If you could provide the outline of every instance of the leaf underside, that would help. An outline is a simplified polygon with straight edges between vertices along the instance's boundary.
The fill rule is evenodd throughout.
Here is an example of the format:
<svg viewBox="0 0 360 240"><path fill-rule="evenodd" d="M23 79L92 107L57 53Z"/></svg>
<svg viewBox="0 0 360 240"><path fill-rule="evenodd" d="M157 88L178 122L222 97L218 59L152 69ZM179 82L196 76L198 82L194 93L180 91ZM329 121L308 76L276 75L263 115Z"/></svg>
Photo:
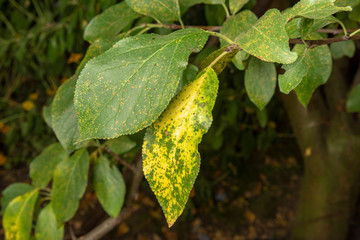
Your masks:
<svg viewBox="0 0 360 240"><path fill-rule="evenodd" d="M166 107L173 96L178 86L182 72L186 67L190 53L199 51L206 42L208 34L199 29L191 28L177 31L168 35L162 36L154 34L149 34L127 38L120 41L102 55L88 62L78 80L75 93L75 106L79 116L79 125L82 140L93 138L114 138L122 135L134 133L152 124Z"/></svg>
<svg viewBox="0 0 360 240"><path fill-rule="evenodd" d="M144 138L143 151L143 168L144 174L151 188L155 194L163 210L169 226L172 226L183 210L198 173L200 165L200 156L197 149L202 137L208 130L212 122L212 116L211 112L214 105L218 87L218 80L216 74L213 69L208 68L198 74L196 79L188 85L186 85L170 104L166 110L154 124L148 128Z"/></svg>

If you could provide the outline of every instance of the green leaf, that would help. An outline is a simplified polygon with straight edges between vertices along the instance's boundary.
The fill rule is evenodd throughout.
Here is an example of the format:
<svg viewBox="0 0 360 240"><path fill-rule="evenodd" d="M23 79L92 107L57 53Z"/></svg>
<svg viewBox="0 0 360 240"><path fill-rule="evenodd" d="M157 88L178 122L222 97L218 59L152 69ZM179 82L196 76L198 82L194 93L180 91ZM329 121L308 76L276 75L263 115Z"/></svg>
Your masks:
<svg viewBox="0 0 360 240"><path fill-rule="evenodd" d="M24 183L14 183L12 184L2 191L1 196L2 194L1 201L1 212L2 214L7 207L7 206L13 199L30 191L34 190L34 187L31 185Z"/></svg>
<svg viewBox="0 0 360 240"><path fill-rule="evenodd" d="M42 209L38 217L35 230L35 236L36 240L62 240L64 236L64 226L62 225L58 227L55 214L54 213L50 204L49 204L43 209Z"/></svg>
<svg viewBox="0 0 360 240"><path fill-rule="evenodd" d="M43 118L48 126L51 128L52 128L52 124L51 111L52 104L49 105L51 106L44 106L43 109L42 114Z"/></svg>
<svg viewBox="0 0 360 240"><path fill-rule="evenodd" d="M314 21L313 19L304 18L300 17L302 18L299 18L298 22L297 26L298 25L299 32L301 36L302 37L306 37L307 35L310 31Z"/></svg>
<svg viewBox="0 0 360 240"><path fill-rule="evenodd" d="M182 77L177 89L176 94L181 91L183 87L193 81L196 77L198 71L199 71L198 67L193 64L188 64L187 68L183 71Z"/></svg>
<svg viewBox="0 0 360 240"><path fill-rule="evenodd" d="M91 42L99 38L107 38L115 36L117 34L128 25L132 23L136 18L140 17L140 15L132 10L125 2L121 2L108 8L102 13L93 18L89 23L85 29L83 38L88 41Z"/></svg>
<svg viewBox="0 0 360 240"><path fill-rule="evenodd" d="M31 231L33 218L33 213L35 205L38 195L38 189L35 189L22 195L17 197L10 202L5 210L3 218L3 225L5 233L5 239L18 240L25 240L30 238Z"/></svg>
<svg viewBox="0 0 360 240"><path fill-rule="evenodd" d="M197 79L186 86L183 89L175 98L157 121L147 129L144 139L143 150L143 168L144 174L151 188L155 194L163 210L169 226L172 226L183 210L198 173L200 165L200 156L197 150L197 146L200 142L202 137L208 130L212 122L212 116L211 112L214 105L218 87L218 80L215 72L210 67L198 74Z"/></svg>
<svg viewBox="0 0 360 240"><path fill-rule="evenodd" d="M306 18L315 19L319 19L327 17L331 15L340 11L350 11L353 9L350 7L339 7L334 5L334 0L301 0L296 4L294 5L287 16L288 17L287 21L297 16L301 16Z"/></svg>
<svg viewBox="0 0 360 240"><path fill-rule="evenodd" d="M54 172L54 178L52 187L53 187L51 199L51 205L54 212L56 216L58 224L65 222L72 218L76 212L78 208L80 199L84 193L86 188L88 175L89 165L89 157L87 151L82 149L75 152L71 157L66 159L59 164L57 166Z"/></svg>
<svg viewBox="0 0 360 240"><path fill-rule="evenodd" d="M360 112L360 84L357 85L357 86L352 89L346 102L346 108L348 112Z"/></svg>
<svg viewBox="0 0 360 240"><path fill-rule="evenodd" d="M256 114L257 118L258 121L260 126L263 128L265 128L268 122L268 115L265 107L264 109L260 111L259 109L256 110Z"/></svg>
<svg viewBox="0 0 360 240"><path fill-rule="evenodd" d="M94 167L93 178L93 185L97 196L100 202L104 209L110 216L115 217L118 215L124 203L126 187L121 173L115 165L110 166L110 164L107 158L102 155L97 161Z"/></svg>
<svg viewBox="0 0 360 240"><path fill-rule="evenodd" d="M111 47L119 38L115 38L111 39L97 39L88 49L84 58L80 64L75 75L61 85L57 92L53 101L51 110L52 120L52 125L57 138L64 148L69 152L71 152L81 147L85 144L75 144L78 140L80 136L78 125L78 117L76 113L73 101L76 83L80 72L85 65L88 60L95 57L99 55Z"/></svg>
<svg viewBox="0 0 360 240"><path fill-rule="evenodd" d="M301 52L299 47L292 49L297 52L298 52L299 56L297 60L294 63L283 65L282 68L287 71L283 74L279 76L279 85L280 91L286 94L288 94L288 93L299 85L303 78L307 73L309 69L306 56L306 50L303 51L305 52Z"/></svg>
<svg viewBox="0 0 360 240"><path fill-rule="evenodd" d="M264 61L276 62L281 63L287 64L291 63L295 61L297 57L297 53L290 52L289 43L288 44L289 39L286 32L285 27L285 22L280 12L276 9L271 9L266 12L258 21L255 25L254 25L244 34L238 36L235 40L243 50L256 57Z"/></svg>
<svg viewBox="0 0 360 240"><path fill-rule="evenodd" d="M211 53L201 64L200 67L200 71L201 71L210 66L211 66L217 75L219 75L228 64L230 62L231 62L235 55L238 53L239 49L235 48L234 50L234 46L230 45L228 45Z"/></svg>
<svg viewBox="0 0 360 240"><path fill-rule="evenodd" d="M243 34L251 28L256 23L258 19L254 13L248 10L243 10L245 11L242 11L238 14L231 17L224 22L223 26L220 31L221 34L223 34L233 40L238 36ZM233 62L238 69L240 70L244 70L245 68L243 61L248 58L249 55L245 51L241 51L236 54L234 60L233 58ZM222 47L228 44L227 42L222 39L220 39L220 43Z"/></svg>
<svg viewBox="0 0 360 240"><path fill-rule="evenodd" d="M54 143L46 148L43 152L32 161L30 165L30 176L32 180L32 184L38 188L42 188L46 187L52 178L53 177L53 173L57 165L67 157L67 153L59 143Z"/></svg>
<svg viewBox="0 0 360 240"><path fill-rule="evenodd" d="M241 10L241 9L245 4L249 2L249 0L229 0L229 5L231 13L234 14L240 10Z"/></svg>
<svg viewBox="0 0 360 240"><path fill-rule="evenodd" d="M168 104L175 92L181 78L181 73L186 67L188 58L191 52L198 52L206 42L208 34L199 29L190 28L180 30L164 36L153 34L140 35L124 39L115 44L112 48L100 56L88 62L80 75L75 92L75 106L79 116L79 123L82 140L93 138L114 138L122 135L134 133L146 127L155 121Z"/></svg>
<svg viewBox="0 0 360 240"><path fill-rule="evenodd" d="M178 20L181 21L180 12L179 0L154 0L150 1L138 0L126 0L126 3L135 11L141 14L149 16L153 18L158 21L165 22L169 22L174 20Z"/></svg>
<svg viewBox="0 0 360 240"><path fill-rule="evenodd" d="M356 49L355 43L352 41L343 41L341 42L337 42L330 44L330 48L332 55L334 59L339 59L345 56L351 58L354 56Z"/></svg>
<svg viewBox="0 0 360 240"><path fill-rule="evenodd" d="M360 0L336 0L335 3L337 6L341 7L352 6L352 7L357 5L360 4Z"/></svg>
<svg viewBox="0 0 360 240"><path fill-rule="evenodd" d="M306 62L308 70L306 74L299 85L295 89L298 98L302 104L306 107L311 98L312 95L316 88L321 85L326 83L331 73L332 69L332 60L330 51L328 46L324 45L325 46L319 46L315 48L307 50L306 56L304 60ZM295 45L294 50L300 53L305 50L305 45Z"/></svg>
<svg viewBox="0 0 360 240"><path fill-rule="evenodd" d="M128 138L130 137L124 136L120 136L120 137L106 141L106 146L108 146L110 150L111 150L117 154L122 154L131 150L136 146L136 142L133 141Z"/></svg>
<svg viewBox="0 0 360 240"><path fill-rule="evenodd" d="M349 18L354 21L360 22L360 5L356 6L350 14L349 13Z"/></svg>
<svg viewBox="0 0 360 240"><path fill-rule="evenodd" d="M258 19L256 15L252 12L249 10L245 10L231 17L225 21L220 31L221 34L223 34L232 40L248 31L252 26L256 24ZM220 41L221 47L228 45L228 43L224 40L220 38Z"/></svg>
<svg viewBox="0 0 360 240"><path fill-rule="evenodd" d="M248 95L251 101L261 110L266 106L274 94L276 86L276 69L274 64L262 61L256 58L252 57L249 62L248 68L245 71L245 87Z"/></svg>

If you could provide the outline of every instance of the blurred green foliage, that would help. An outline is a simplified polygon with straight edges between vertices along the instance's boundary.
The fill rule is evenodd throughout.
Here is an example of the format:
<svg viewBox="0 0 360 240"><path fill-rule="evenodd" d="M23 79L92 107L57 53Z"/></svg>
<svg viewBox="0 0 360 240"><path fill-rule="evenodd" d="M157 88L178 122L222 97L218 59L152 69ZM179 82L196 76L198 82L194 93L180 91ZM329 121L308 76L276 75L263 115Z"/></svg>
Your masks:
<svg viewBox="0 0 360 240"><path fill-rule="evenodd" d="M116 3L116 1L76 0L43 1L33 0L0 0L0 112L0 154L3 158L0 164L10 168L22 162L31 160L50 143L56 141L51 129L47 127L42 117L42 107L50 103L59 85L71 76L82 57L88 45L82 38L83 32L87 24L94 16L108 7Z"/></svg>

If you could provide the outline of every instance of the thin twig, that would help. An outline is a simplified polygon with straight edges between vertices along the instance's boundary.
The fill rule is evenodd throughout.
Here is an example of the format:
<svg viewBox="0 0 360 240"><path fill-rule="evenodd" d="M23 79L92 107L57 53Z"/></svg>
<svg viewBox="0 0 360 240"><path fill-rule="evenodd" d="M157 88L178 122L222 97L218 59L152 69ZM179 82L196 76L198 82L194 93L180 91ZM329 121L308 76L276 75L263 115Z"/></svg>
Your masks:
<svg viewBox="0 0 360 240"><path fill-rule="evenodd" d="M115 160L124 166L128 168L133 172L137 171L136 170L136 168L132 165L128 163L117 154L110 149L109 147L105 146L102 147L102 148L111 155L115 158Z"/></svg>
<svg viewBox="0 0 360 240"><path fill-rule="evenodd" d="M344 36L331 38L315 40L305 40L305 41L310 48L313 48L317 46L330 44L331 43L344 41L351 40L355 40L360 39L360 35L356 35L348 36L350 35L346 35ZM183 28L179 25L175 24L163 24L159 23L161 24L143 24L146 26L150 27L154 27L167 28L176 30L177 29L181 29ZM221 28L221 26L184 26L184 28L198 28L209 31L219 31ZM343 29L321 29L317 32L331 33L333 34L344 33ZM304 44L304 42L300 39L289 39L289 43L294 44ZM350 29L349 28L348 33L353 33L359 31L359 29ZM211 34L215 36L216 33Z"/></svg>
<svg viewBox="0 0 360 240"><path fill-rule="evenodd" d="M337 42L345 41L350 40L355 40L360 39L360 35L355 35L351 37L347 36L345 36L332 38L313 40L305 40L309 48L313 48L318 46L325 45ZM300 39L291 39L290 38L289 43L294 44L304 44L302 40Z"/></svg>
<svg viewBox="0 0 360 240"><path fill-rule="evenodd" d="M72 227L69 223L68 225L69 232L71 239L72 240L77 240L76 236Z"/></svg>
<svg viewBox="0 0 360 240"><path fill-rule="evenodd" d="M137 200L139 190L143 175L142 166L141 151L135 158L136 165L129 192L127 196L125 207L121 211L119 215L115 218L109 218L93 229L85 235L77 239L80 240L98 240L109 232L114 228L133 214L136 211L140 208L132 203Z"/></svg>

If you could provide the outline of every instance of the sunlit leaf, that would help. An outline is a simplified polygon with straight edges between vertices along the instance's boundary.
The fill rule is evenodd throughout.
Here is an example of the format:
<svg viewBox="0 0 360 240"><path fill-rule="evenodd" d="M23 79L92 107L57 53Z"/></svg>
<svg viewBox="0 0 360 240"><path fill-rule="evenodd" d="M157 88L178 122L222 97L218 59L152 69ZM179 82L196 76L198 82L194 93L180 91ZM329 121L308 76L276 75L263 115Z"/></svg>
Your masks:
<svg viewBox="0 0 360 240"><path fill-rule="evenodd" d="M348 98L346 102L346 108L348 112L360 112L360 84L357 85L357 86L352 89Z"/></svg>
<svg viewBox="0 0 360 240"><path fill-rule="evenodd" d="M107 38L112 37L119 33L120 31L134 20L141 16L134 11L124 2L122 2L117 4L110 7L100 14L91 20L85 29L83 38L88 41L91 42L99 38Z"/></svg>
<svg viewBox="0 0 360 240"><path fill-rule="evenodd" d="M184 7L190 7L194 5L203 3L206 4L220 4L224 3L224 0L179 0L181 6Z"/></svg>
<svg viewBox="0 0 360 240"><path fill-rule="evenodd" d="M76 109L79 114L79 124L82 139L97 138L114 138L120 135L130 134L140 130L154 122L166 107L173 96L178 86L182 72L186 67L190 53L200 51L209 35L200 29L188 28L164 36L149 34L127 38L120 41L102 55L88 62L80 75L75 93L75 103Z"/></svg>
<svg viewBox="0 0 360 240"><path fill-rule="evenodd" d="M287 16L288 20L297 16L301 16L307 18L315 19L319 19L327 17L331 15L340 11L350 11L353 9L350 7L339 7L334 5L334 0L301 0L296 4L294 5Z"/></svg>
<svg viewBox="0 0 360 240"><path fill-rule="evenodd" d="M274 94L276 85L276 72L275 65L272 63L262 61L256 58L252 57L249 62L247 69L245 71L245 87L248 95L251 101L261 110L266 106Z"/></svg>
<svg viewBox="0 0 360 240"><path fill-rule="evenodd" d="M52 128L51 110L52 104L49 106L44 106L43 108L42 115L44 120L49 127Z"/></svg>
<svg viewBox="0 0 360 240"><path fill-rule="evenodd" d="M231 17L225 21L220 31L220 33L225 35L231 39L233 40L240 35L244 34L247 31L256 23L258 19L254 13L248 10L245 10ZM248 58L249 54L244 51L241 51L236 54L234 60L233 58L233 62L238 69L240 70L244 70L245 66L244 67L243 61ZM228 44L227 42L220 38L220 42L221 46L224 46Z"/></svg>
<svg viewBox="0 0 360 240"><path fill-rule="evenodd" d="M99 201L105 210L110 216L115 217L119 214L121 207L123 206L125 195L126 186L121 173L115 165L110 166L110 163L106 157L101 156L97 161L94 167L93 178L93 186Z"/></svg>
<svg viewBox="0 0 360 240"><path fill-rule="evenodd" d="M229 0L229 5L231 13L234 14L240 10L245 4L249 2L249 0Z"/></svg>
<svg viewBox="0 0 360 240"><path fill-rule="evenodd" d="M37 220L35 231L35 236L36 240L62 240L64 235L64 227L62 224L59 228L58 226L55 215L50 204L48 204L45 208L41 210Z"/></svg>
<svg viewBox="0 0 360 240"><path fill-rule="evenodd" d="M135 11L141 14L146 15L152 17L157 20L163 22L167 22L180 19L180 11L179 0L154 0L150 1L138 0L126 0L126 3Z"/></svg>
<svg viewBox="0 0 360 240"><path fill-rule="evenodd" d="M312 49L308 49L304 60L306 63L308 69L307 73L303 78L301 82L295 89L298 98L302 104L306 107L311 98L312 95L316 88L321 85L326 83L331 73L332 67L332 60L330 51L328 46L324 45ZM294 48L299 54L305 50L305 45L296 45ZM301 55L298 57L302 57Z"/></svg>
<svg viewBox="0 0 360 240"><path fill-rule="evenodd" d="M54 143L43 150L43 152L32 161L30 165L30 176L32 180L32 184L37 187L42 188L46 187L52 178L53 177L53 173L58 163L67 158L68 154L59 143Z"/></svg>
<svg viewBox="0 0 360 240"><path fill-rule="evenodd" d="M289 39L286 32L284 24L285 22L281 13L276 9L271 9L266 12L258 21L258 22L249 29L246 33L239 36L235 39L236 41L242 49L250 54L255 56L260 59L264 61L277 62L286 64L291 63L295 61L297 57L296 53L290 51L289 44Z"/></svg>
<svg viewBox="0 0 360 240"><path fill-rule="evenodd" d="M5 210L3 218L3 225L5 232L5 238L11 240L25 240L30 238L32 223L33 212L38 195L38 189L35 189L22 195L17 197L10 202Z"/></svg>
<svg viewBox="0 0 360 240"><path fill-rule="evenodd" d="M200 165L200 156L197 150L198 145L212 123L212 116L211 112L214 105L218 87L218 82L216 74L210 67L198 74L197 79L186 86L183 89L175 98L157 121L147 129L144 140L143 149L143 168L144 174L156 196L163 210L169 226L172 226L183 210L198 173Z"/></svg>
<svg viewBox="0 0 360 240"><path fill-rule="evenodd" d="M13 199L30 191L34 190L34 188L32 185L24 183L14 183L10 185L7 188L2 191L1 196L2 194L1 201L1 213L3 213L7 206Z"/></svg>
<svg viewBox="0 0 360 240"><path fill-rule="evenodd" d="M54 172L54 176L52 188L53 188L51 198L51 206L56 216L58 224L60 224L72 218L78 208L80 199L84 193L87 183L89 164L89 158L88 154L84 148L75 152L71 157L66 159L59 164L57 166Z"/></svg>

